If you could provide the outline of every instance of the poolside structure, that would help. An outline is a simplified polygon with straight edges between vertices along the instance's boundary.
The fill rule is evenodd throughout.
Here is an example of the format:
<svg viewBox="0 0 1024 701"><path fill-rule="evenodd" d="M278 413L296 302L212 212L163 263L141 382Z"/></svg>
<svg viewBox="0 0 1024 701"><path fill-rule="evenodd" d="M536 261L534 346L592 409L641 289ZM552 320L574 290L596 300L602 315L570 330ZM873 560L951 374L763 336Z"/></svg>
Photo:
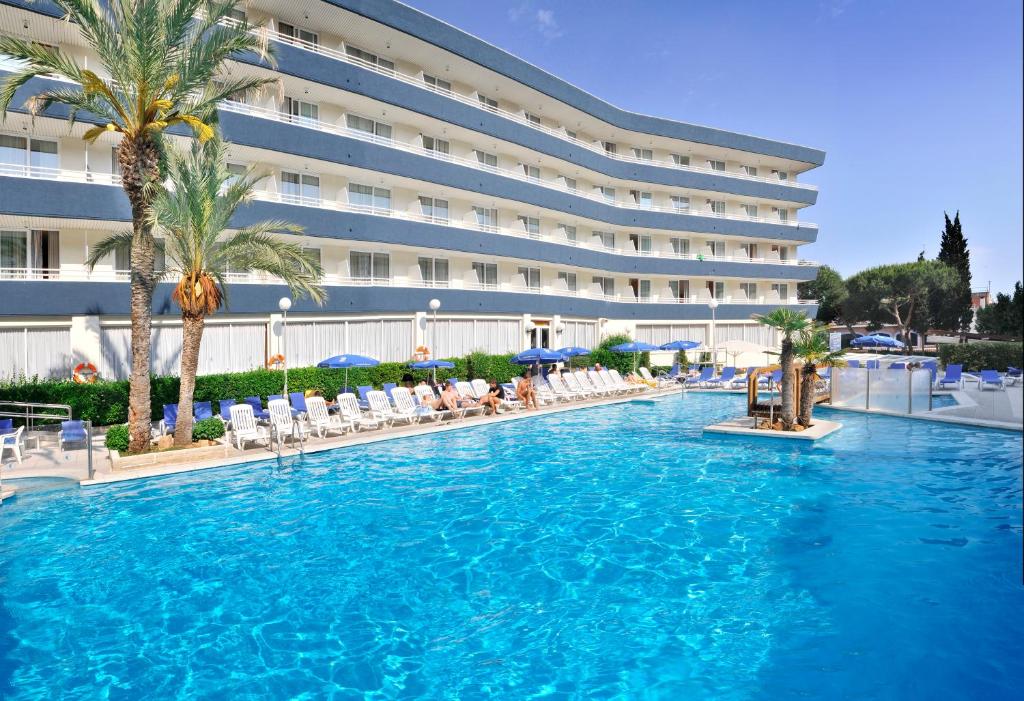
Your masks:
<svg viewBox="0 0 1024 701"><path fill-rule="evenodd" d="M288 368L302 367L336 354L360 354L386 361L408 361L418 347L434 358L460 356L471 350L499 353L530 347L594 347L602 336L624 331L640 342L656 344L683 338L707 344L738 339L775 347L773 332L751 321L751 314L797 303L796 283L814 278L817 264L800 258L800 247L817 239L817 227L800 219L801 209L816 203L817 189L802 176L824 162L822 150L644 115L620 109L464 32L397 2L344 0L252 1L236 10L272 42L278 63L273 70L246 56L230 63L234 74L275 75L281 91L221 107L220 122L234 166L254 164L271 174L236 223L280 218L305 227L300 240L324 265L329 299L322 309L299 300L288 314ZM130 209L119 184L112 132L87 145L81 139L86 119L69 130L64 114L54 111L30 118L23 99L56 82L40 76L22 89L0 133L0 373L68 378L77 363L93 363L103 378L124 378L128 372L128 251L121 251L89 273L82 263L91 246L125 225ZM238 274L229 281L229 307L206 324L199 374L258 367L284 353L277 302L286 290L269 279ZM52 3L0 0L2 30L86 57L85 43ZM157 374L177 373L182 330L164 283L156 289L152 369Z"/></svg>

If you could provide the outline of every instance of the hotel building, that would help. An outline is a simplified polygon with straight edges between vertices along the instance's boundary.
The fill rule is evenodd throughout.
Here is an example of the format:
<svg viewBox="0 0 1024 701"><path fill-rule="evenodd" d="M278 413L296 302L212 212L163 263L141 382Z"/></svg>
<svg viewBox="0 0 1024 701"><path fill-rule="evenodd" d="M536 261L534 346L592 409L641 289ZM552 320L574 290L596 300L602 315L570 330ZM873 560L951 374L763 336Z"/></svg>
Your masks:
<svg viewBox="0 0 1024 701"><path fill-rule="evenodd" d="M786 305L814 314L813 302L797 300L797 283L815 277L816 264L800 258L800 246L815 241L818 227L801 220L801 209L815 203L818 190L802 176L825 160L820 150L625 111L442 21L392 0L254 0L243 6L247 20L268 37L277 55L273 70L246 56L228 64L229 72L277 76L281 87L253 100L223 104L219 121L234 165L257 164L267 175L255 200L237 215L239 224L274 218L302 225L301 242L322 261L329 298L322 307L297 299L288 317L289 366L303 366L348 351L391 361L406 361L424 344L435 357L515 351L531 346L593 346L608 333L625 332L642 341L743 339L769 345L776 340L750 316ZM0 130L0 374L67 378L77 362L92 361L104 377L126 377L129 367L127 255L115 255L91 272L83 265L92 245L130 222L129 206L119 184L112 134L88 145L80 138L90 124L69 125L60 109L31 120L23 100L54 81L39 78L21 90ZM207 321L199 373L256 368L281 350L278 300L288 289L268 278L236 274L231 282L228 307ZM79 34L47 1L0 0L0 31L59 46L93 68L99 64ZM168 281L155 290L153 372L177 373L181 326ZM441 300L435 324L428 305L431 299ZM13 67L0 56L0 77Z"/></svg>

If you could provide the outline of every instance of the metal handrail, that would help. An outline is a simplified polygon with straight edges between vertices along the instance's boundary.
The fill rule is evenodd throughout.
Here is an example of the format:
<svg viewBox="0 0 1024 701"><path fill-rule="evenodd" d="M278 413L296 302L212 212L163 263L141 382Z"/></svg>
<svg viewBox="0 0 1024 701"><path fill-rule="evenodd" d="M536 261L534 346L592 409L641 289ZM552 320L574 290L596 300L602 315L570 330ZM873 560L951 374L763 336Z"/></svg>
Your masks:
<svg viewBox="0 0 1024 701"><path fill-rule="evenodd" d="M0 417L9 418L21 418L25 420L26 430L32 431L32 421L36 419L55 420L72 420L72 409L70 405L62 404L54 404L8 401L0 401ZM50 413L36 413L33 409L54 409L66 412L66 416L57 415ZM16 412L2 409L5 407L14 407L22 410Z"/></svg>

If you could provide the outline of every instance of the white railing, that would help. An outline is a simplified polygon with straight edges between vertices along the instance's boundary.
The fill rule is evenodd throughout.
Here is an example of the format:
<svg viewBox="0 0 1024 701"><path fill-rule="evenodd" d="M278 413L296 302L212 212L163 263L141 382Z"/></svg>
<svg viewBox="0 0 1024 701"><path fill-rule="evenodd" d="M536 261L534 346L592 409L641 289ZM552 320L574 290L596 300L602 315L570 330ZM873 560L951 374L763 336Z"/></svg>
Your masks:
<svg viewBox="0 0 1024 701"><path fill-rule="evenodd" d="M0 176L18 177L84 183L90 183L121 186L121 175L105 173L96 173L89 171L79 171L14 164L0 163Z"/></svg>
<svg viewBox="0 0 1024 701"><path fill-rule="evenodd" d="M251 32L259 36L265 36L271 40L287 44L368 70L443 96L481 110L489 112L547 134L611 159L628 162L680 170L684 170L816 191L816 186L795 181L769 177L748 175L744 172L724 171L692 165L678 165L673 162L657 162L629 155L608 153L601 145L587 142L571 136L563 129L552 128L529 120L525 115L489 106L472 96L468 96L426 83L420 77L408 74L351 56L344 52L283 34L265 27L252 27ZM236 20L226 19L222 23L236 23Z"/></svg>
<svg viewBox="0 0 1024 701"><path fill-rule="evenodd" d="M418 155L424 156L488 172L500 176L545 187L603 204L629 210L655 211L686 216L705 216L740 221L749 221L796 227L816 228L815 224L793 220L784 220L777 218L751 216L733 213L717 213L709 210L685 209L653 205L647 206L620 200L611 200L600 194L564 186L555 181L531 177L517 169L506 169L488 165L477 160L439 152L355 129L338 126L304 117L300 117L269 109L236 102L221 103L220 109L285 123L289 123L327 133L331 133Z"/></svg>

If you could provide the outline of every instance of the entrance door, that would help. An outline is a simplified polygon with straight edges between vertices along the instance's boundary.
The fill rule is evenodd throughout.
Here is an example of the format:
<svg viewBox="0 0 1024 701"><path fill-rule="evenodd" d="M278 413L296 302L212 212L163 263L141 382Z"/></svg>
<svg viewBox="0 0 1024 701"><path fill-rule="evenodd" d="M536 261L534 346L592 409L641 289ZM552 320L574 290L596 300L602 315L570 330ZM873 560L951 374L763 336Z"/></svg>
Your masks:
<svg viewBox="0 0 1024 701"><path fill-rule="evenodd" d="M550 328L547 326L538 326L527 332L531 348L549 348L550 338Z"/></svg>

